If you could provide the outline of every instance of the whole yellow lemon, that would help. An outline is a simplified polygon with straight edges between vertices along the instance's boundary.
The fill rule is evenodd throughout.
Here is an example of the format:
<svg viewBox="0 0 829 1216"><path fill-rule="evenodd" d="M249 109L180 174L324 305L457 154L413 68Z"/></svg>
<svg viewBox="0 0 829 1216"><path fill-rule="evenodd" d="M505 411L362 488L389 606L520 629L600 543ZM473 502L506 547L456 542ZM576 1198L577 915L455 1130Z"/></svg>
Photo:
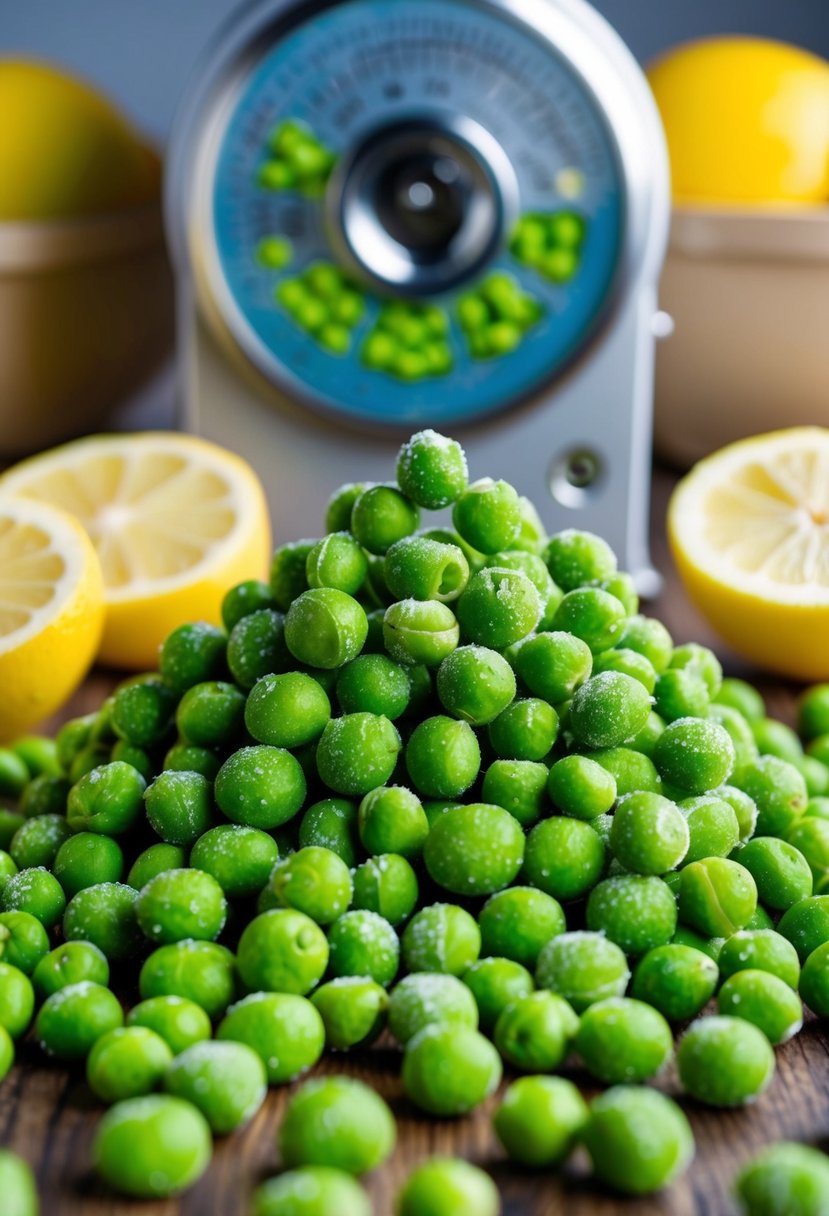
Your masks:
<svg viewBox="0 0 829 1216"><path fill-rule="evenodd" d="M756 38L724 37L690 42L667 53L652 63L647 73L665 128L672 170L674 198L679 203L812 203L829 201L829 63L817 56L784 43Z"/></svg>
<svg viewBox="0 0 829 1216"><path fill-rule="evenodd" d="M158 159L141 141L136 131L106 99L78 80L41 63L2 59L0 63L0 221L34 220L78 217L146 204L158 193L160 170Z"/></svg>

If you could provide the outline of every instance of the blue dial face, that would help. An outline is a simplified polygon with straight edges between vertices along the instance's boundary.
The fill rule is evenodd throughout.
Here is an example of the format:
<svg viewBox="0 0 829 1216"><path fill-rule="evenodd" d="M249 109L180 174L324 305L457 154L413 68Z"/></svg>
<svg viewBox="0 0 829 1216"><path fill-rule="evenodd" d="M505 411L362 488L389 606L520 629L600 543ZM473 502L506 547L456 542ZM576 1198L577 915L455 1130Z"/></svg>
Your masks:
<svg viewBox="0 0 829 1216"><path fill-rule="evenodd" d="M617 153L605 118L582 80L550 45L498 11L459 0L348 0L323 9L278 35L241 80L218 144L212 179L212 213L216 260L229 326L265 376L301 403L359 422L393 428L470 422L513 405L554 378L589 340L612 293L622 246L624 196ZM360 196L353 226L343 220L349 195ZM421 278L407 281L410 265Z"/></svg>

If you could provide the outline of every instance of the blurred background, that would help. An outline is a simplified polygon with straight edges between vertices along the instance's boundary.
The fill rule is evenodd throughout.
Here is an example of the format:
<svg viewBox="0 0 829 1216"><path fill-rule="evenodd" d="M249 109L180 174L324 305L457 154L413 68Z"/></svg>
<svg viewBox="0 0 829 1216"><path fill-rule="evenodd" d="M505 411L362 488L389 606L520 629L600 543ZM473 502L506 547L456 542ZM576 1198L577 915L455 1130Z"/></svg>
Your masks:
<svg viewBox="0 0 829 1216"><path fill-rule="evenodd" d="M168 133L179 97L199 52L219 22L237 6L236 0L83 0L36 0L32 3L5 1L0 24L0 51L47 57L81 74L124 107L130 117L149 135L162 140ZM594 5L611 22L643 64L661 50L690 38L737 32L785 40L829 57L829 17L825 0L696 0L692 3L661 0L594 0Z"/></svg>

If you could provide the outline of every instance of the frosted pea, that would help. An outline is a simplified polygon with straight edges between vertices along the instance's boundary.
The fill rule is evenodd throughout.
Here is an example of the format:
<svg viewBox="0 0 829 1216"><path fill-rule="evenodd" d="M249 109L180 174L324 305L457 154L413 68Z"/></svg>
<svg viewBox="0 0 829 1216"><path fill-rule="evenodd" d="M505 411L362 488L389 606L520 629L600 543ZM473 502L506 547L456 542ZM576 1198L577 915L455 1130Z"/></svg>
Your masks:
<svg viewBox="0 0 829 1216"><path fill-rule="evenodd" d="M549 754L558 734L559 722L557 713L549 704L537 698L520 698L515 700L489 724L488 733L489 742L496 755L501 759L540 762Z"/></svg>
<svg viewBox="0 0 829 1216"><path fill-rule="evenodd" d="M427 509L436 510L449 506L463 494L467 485L467 467L465 454L459 443L431 429L425 429L414 434L401 446L396 465L397 480L402 491L418 505Z"/></svg>
<svg viewBox="0 0 829 1216"><path fill-rule="evenodd" d="M829 893L829 822L816 817L804 815L787 833L787 842L802 854L810 868L813 878L813 889L815 894Z"/></svg>
<svg viewBox="0 0 829 1216"><path fill-rule="evenodd" d="M577 689L570 704L569 727L577 742L589 748L602 748L618 746L637 733L645 723L650 712L650 697L640 682L619 672L608 671L593 676Z"/></svg>
<svg viewBox="0 0 829 1216"><path fill-rule="evenodd" d="M350 904L353 888L348 865L332 850L317 846L307 846L277 861L270 875L269 886L277 907L289 907L303 913L319 925L327 925L346 912Z"/></svg>
<svg viewBox="0 0 829 1216"><path fill-rule="evenodd" d="M281 674L268 674L257 682L249 694L245 709L245 724L252 737L261 743L289 749L298 747L318 739L331 715L331 708L328 696L317 680L301 671Z"/></svg>
<svg viewBox="0 0 829 1216"><path fill-rule="evenodd" d="M499 1216L501 1209L498 1190L488 1175L481 1169L462 1160L433 1158L413 1170L399 1193L396 1210L399 1216Z"/></svg>
<svg viewBox="0 0 829 1216"><path fill-rule="evenodd" d="M784 1212L789 1216L822 1216L829 1187L829 1158L817 1149L798 1143L780 1142L766 1147L740 1172L735 1183L735 1189L746 1216L779 1216Z"/></svg>
<svg viewBox="0 0 829 1216"><path fill-rule="evenodd" d="M718 787L714 792L716 796L729 804L735 812L738 824L740 842L745 843L754 835L758 813L757 807L752 798L743 791L732 785L726 784Z"/></svg>
<svg viewBox="0 0 829 1216"><path fill-rule="evenodd" d="M98 1126L93 1144L93 1155L97 1172L115 1190L130 1197L156 1198L178 1194L197 1180L209 1165L212 1147L209 1127L203 1116L188 1102L166 1095L146 1095L117 1103L105 1115Z"/></svg>
<svg viewBox="0 0 829 1216"><path fill-rule="evenodd" d="M408 772L415 789L422 796L433 799L455 799L471 786L478 774L480 763L480 748L476 735L469 724L443 715L423 719L413 730L406 746L405 759Z"/></svg>
<svg viewBox="0 0 829 1216"><path fill-rule="evenodd" d="M616 643L627 615L623 606L616 597L596 586L577 588L566 593L557 608L552 621L552 631L568 632L584 641L594 654L607 650Z"/></svg>
<svg viewBox="0 0 829 1216"><path fill-rule="evenodd" d="M467 985L453 975L424 972L412 972L393 988L389 998L389 1028L394 1037L404 1046L426 1026L450 1024L477 1028L479 1019L478 1007L473 993Z"/></svg>
<svg viewBox="0 0 829 1216"><path fill-rule="evenodd" d="M435 600L446 603L456 599L462 592L469 578L469 565L461 547L419 535L403 538L392 545L385 556L383 570L388 590L395 599Z"/></svg>
<svg viewBox="0 0 829 1216"><path fill-rule="evenodd" d="M368 859L353 871L353 891L352 906L356 909L363 909L377 913L383 917L396 928L408 920L415 908L418 900L419 888L417 877L410 863L402 856L395 854L382 854Z"/></svg>
<svg viewBox="0 0 829 1216"><path fill-rule="evenodd" d="M498 650L503 650L530 634L540 619L542 608L541 598L531 580L522 571L484 568L471 576L463 593L457 601L457 616L463 636L471 642Z"/></svg>
<svg viewBox="0 0 829 1216"><path fill-rule="evenodd" d="M715 702L710 705L707 716L725 729L731 738L735 751L735 770L750 764L756 760L759 754L752 730L750 725L739 712L727 706Z"/></svg>
<svg viewBox="0 0 829 1216"><path fill-rule="evenodd" d="M654 692L655 709L667 723L686 718L707 719L711 702L705 680L692 669L668 669L658 676Z"/></svg>
<svg viewBox="0 0 829 1216"><path fill-rule="evenodd" d="M383 786L372 790L364 796L358 809L358 827L362 844L369 855L395 853L410 859L420 856L429 833L429 824L419 798L404 786Z"/></svg>
<svg viewBox="0 0 829 1216"><path fill-rule="evenodd" d="M664 786L652 761L648 756L629 747L620 746L588 752L587 757L604 768L615 779L617 798L628 794L646 792L661 794Z"/></svg>
<svg viewBox="0 0 829 1216"><path fill-rule="evenodd" d="M361 545L346 530L329 533L315 544L306 558L306 576L309 588L332 587L353 596L359 592L365 580L368 570L368 559Z"/></svg>
<svg viewBox="0 0 829 1216"><path fill-rule="evenodd" d="M493 762L484 775L481 790L482 797L485 802L498 805L506 810L524 827L530 826L541 817L546 801L545 795L548 778L548 768L542 763L524 760L508 760L500 759Z"/></svg>
<svg viewBox="0 0 829 1216"><path fill-rule="evenodd" d="M736 815L728 802L714 795L703 795L680 800L678 806L686 820L689 833L689 844L685 859L686 864L706 858L728 856L737 846L739 839L739 827Z"/></svg>
<svg viewBox="0 0 829 1216"><path fill-rule="evenodd" d="M357 541L372 554L384 554L395 542L417 530L420 520L420 512L416 504L394 486L381 484L367 487L354 502L350 519L350 529Z"/></svg>
<svg viewBox="0 0 829 1216"><path fill-rule="evenodd" d="M509 547L519 528L521 516L519 497L514 488L503 480L495 481L490 478L482 478L470 484L455 502L452 515L453 523L461 537L478 552L490 554Z"/></svg>
<svg viewBox="0 0 829 1216"><path fill-rule="evenodd" d="M306 998L294 994L255 992L230 1007L216 1031L217 1039L244 1043L256 1051L265 1065L269 1085L279 1085L295 1078L315 1065L322 1054L325 1040L324 1024L317 1010Z"/></svg>
<svg viewBox="0 0 829 1216"><path fill-rule="evenodd" d="M756 909L757 901L757 888L751 873L736 862L721 858L709 858L688 864L682 871L678 897L679 918L682 922L701 933L712 937L719 935L727 937L747 924Z"/></svg>
<svg viewBox="0 0 829 1216"><path fill-rule="evenodd" d="M481 946L481 934L475 919L464 909L452 904L438 903L422 909L414 915L404 931L402 939L402 953L406 968L412 972L420 971L444 973L460 976L478 959Z"/></svg>
<svg viewBox="0 0 829 1216"><path fill-rule="evenodd" d="M734 775L732 783L749 795L756 804L758 811L756 830L757 835L784 837L806 808L808 797L805 781L799 771L791 764L775 756L760 756L757 760Z"/></svg>
<svg viewBox="0 0 829 1216"><path fill-rule="evenodd" d="M365 1191L353 1177L343 1171L324 1166L305 1166L284 1173L265 1182L257 1188L252 1197L252 1216L371 1216L370 1201Z"/></svg>
<svg viewBox="0 0 829 1216"><path fill-rule="evenodd" d="M702 794L714 789L726 781L734 766L734 746L728 733L715 722L695 717L683 717L670 722L658 740L654 752L654 761L663 779L691 794Z"/></svg>
<svg viewBox="0 0 829 1216"><path fill-rule="evenodd" d="M587 583L612 577L616 572L617 563L615 555L609 545L601 538L590 532L571 529L567 529L557 533L550 538L544 552L544 559L554 580L563 590L568 591Z"/></svg>
<svg viewBox="0 0 829 1216"><path fill-rule="evenodd" d="M775 975L796 991L800 977L800 965L797 952L791 942L772 929L749 930L745 929L736 932L727 939L719 953L718 962L721 974L725 979L743 969L758 969Z"/></svg>
<svg viewBox="0 0 829 1216"><path fill-rule="evenodd" d="M261 914L250 921L240 937L237 952L237 964L241 980L253 991L285 992L303 995L312 990L323 976L329 960L329 948L324 934L317 924L304 914L291 908L277 908Z"/></svg>
<svg viewBox="0 0 829 1216"><path fill-rule="evenodd" d="M800 1030L803 1020L802 1006L798 994L781 979L762 970L744 969L735 973L725 981L718 995L718 1012L723 1015L731 1015L746 1020L759 1028L773 1045L784 1042Z"/></svg>
<svg viewBox="0 0 829 1216"><path fill-rule="evenodd" d="M532 887L513 886L491 896L482 909L479 918L483 954L513 960L534 970L541 949L550 939L566 930L565 916L560 904L551 896Z"/></svg>
<svg viewBox="0 0 829 1216"><path fill-rule="evenodd" d="M815 948L806 958L800 978L800 994L807 1006L819 1017L829 1017L829 941Z"/></svg>
<svg viewBox="0 0 829 1216"><path fill-rule="evenodd" d="M554 817L542 821L534 827L527 838L524 859L524 876L532 885L559 900L570 900L585 895L598 881L604 869L605 859L605 847L600 837L589 824L579 820Z"/></svg>
<svg viewBox="0 0 829 1216"><path fill-rule="evenodd" d="M628 954L639 955L670 940L676 928L677 916L676 902L668 886L659 877L624 874L606 879L594 888L588 900L586 920L589 930L603 933Z"/></svg>
<svg viewBox="0 0 829 1216"><path fill-rule="evenodd" d="M555 992L540 990L518 998L502 1010L495 1025L494 1041L502 1058L520 1070L530 1073L554 1072L563 1061L578 1031L579 1019L569 1003Z"/></svg>
<svg viewBox="0 0 829 1216"><path fill-rule="evenodd" d="M285 641L292 655L301 662L313 667L333 669L357 657L365 643L368 627L365 612L358 602L346 593L331 587L321 587L305 591L292 602L285 619Z"/></svg>
<svg viewBox="0 0 829 1216"><path fill-rule="evenodd" d="M330 949L329 970L332 977L357 975L369 977L385 988L393 982L399 967L400 943L393 927L381 915L365 910L355 910L343 914L330 928L328 937Z"/></svg>
<svg viewBox="0 0 829 1216"><path fill-rule="evenodd" d="M597 673L603 671L619 671L640 681L649 694L653 694L656 682L656 673L651 663L645 656L627 648L614 648L595 654L593 670Z"/></svg>
<svg viewBox="0 0 829 1216"><path fill-rule="evenodd" d="M778 931L795 946L802 964L813 951L829 940L829 895L819 895L804 899L793 905L783 916L777 926Z"/></svg>
<svg viewBox="0 0 829 1216"><path fill-rule="evenodd" d="M190 1103L203 1114L215 1136L228 1134L248 1122L261 1107L267 1092L266 1073L261 1058L251 1047L239 1042L206 1040L188 1047L171 1061L164 1076L164 1091Z"/></svg>
<svg viewBox="0 0 829 1216"><path fill-rule="evenodd" d="M424 861L429 874L439 885L456 894L471 895L490 894L509 885L520 869L524 856L524 836L520 825L514 817L501 807L484 803L472 803L449 810L433 824L424 846Z"/></svg>
<svg viewBox="0 0 829 1216"><path fill-rule="evenodd" d="M316 763L320 778L335 793L348 795L363 795L387 782L394 770L401 745L399 733L393 724L383 716L363 712L344 715L328 722L321 736L316 753Z"/></svg>
<svg viewBox="0 0 829 1216"><path fill-rule="evenodd" d="M148 1028L137 1026L114 1028L100 1037L94 1045L87 1059L86 1070L87 1079L94 1093L103 1101L109 1104L123 1099L146 1094L158 1088L173 1057L170 1048L160 1036Z"/></svg>
<svg viewBox="0 0 829 1216"><path fill-rule="evenodd" d="M677 1053L677 1063L680 1080L686 1092L696 1099L709 1105L726 1107L742 1105L759 1095L771 1081L775 1066L774 1053L765 1035L749 1022L730 1016L702 1017L693 1023L680 1042Z"/></svg>
<svg viewBox="0 0 829 1216"><path fill-rule="evenodd" d="M385 1023L389 1000L388 995L383 987L367 977L355 976L342 976L320 986L311 997L312 1003L320 1014L325 1025L326 1045L330 1049L344 1051L373 1041L381 1031Z"/></svg>
<svg viewBox="0 0 829 1216"><path fill-rule="evenodd" d="M757 836L740 848L734 858L751 873L757 886L759 900L766 906L775 910L784 911L800 900L812 895L813 877L808 861L797 848L785 841L770 837Z"/></svg>
<svg viewBox="0 0 829 1216"><path fill-rule="evenodd" d="M569 633L560 631L542 631L528 639L518 651L515 662L517 672L532 693L552 704L558 704L570 698L591 674L593 660L590 649L585 642Z"/></svg>
<svg viewBox="0 0 829 1216"><path fill-rule="evenodd" d="M540 988L547 988L563 997L578 1014L595 1002L610 997L623 995L630 975L625 956L619 947L598 932L574 931L554 937L540 952L536 973L536 982Z"/></svg>
<svg viewBox="0 0 829 1216"><path fill-rule="evenodd" d="M645 875L658 875L675 868L684 860L690 843L690 835L688 823L674 803L658 794L643 792L626 795L620 799L615 812L610 837L610 845L618 861L628 870Z"/></svg>
<svg viewBox="0 0 829 1216"><path fill-rule="evenodd" d="M394 602L386 609L383 619L383 639L386 651L393 660L407 666L423 664L429 667L438 666L458 646L460 627L454 613L446 604L436 600L420 600L409 598Z"/></svg>
<svg viewBox="0 0 829 1216"><path fill-rule="evenodd" d="M566 814L580 819L591 820L610 810L616 800L617 792L616 780L612 773L596 761L582 755L573 754L556 761L550 769L547 788L552 802Z"/></svg>
<svg viewBox="0 0 829 1216"><path fill-rule="evenodd" d="M515 676L508 662L497 652L482 646L461 646L444 659L437 672L437 693L444 707L452 716L468 721L473 726L486 725L499 715L514 698L516 690Z"/></svg>

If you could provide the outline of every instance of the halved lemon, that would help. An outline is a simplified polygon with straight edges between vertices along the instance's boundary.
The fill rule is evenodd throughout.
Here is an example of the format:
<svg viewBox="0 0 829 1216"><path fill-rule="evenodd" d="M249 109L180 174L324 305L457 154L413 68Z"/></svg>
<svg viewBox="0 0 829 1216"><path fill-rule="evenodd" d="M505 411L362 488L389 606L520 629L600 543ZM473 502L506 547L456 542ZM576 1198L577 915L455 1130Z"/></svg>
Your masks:
<svg viewBox="0 0 829 1216"><path fill-rule="evenodd" d="M8 740L22 733L56 710L79 685L96 655L102 631L105 611L102 574L97 556L85 532L73 518L51 506L34 501L0 497L0 740Z"/></svg>
<svg viewBox="0 0 829 1216"><path fill-rule="evenodd" d="M148 432L126 435L96 436L72 442L22 462L0 477L0 492L49 502L73 514L87 531L100 560L105 588L106 617L99 659L118 668L145 669L156 666L160 643L178 624L197 619L219 624L222 597L232 585L245 579L266 577L271 548L271 533L263 487L249 465L235 454L197 437L170 432Z"/></svg>
<svg viewBox="0 0 829 1216"><path fill-rule="evenodd" d="M668 510L668 533L674 557L689 596L710 623L735 650L770 671L806 681L829 679L829 429L805 427L774 432L731 444L698 463L676 487Z"/></svg>

